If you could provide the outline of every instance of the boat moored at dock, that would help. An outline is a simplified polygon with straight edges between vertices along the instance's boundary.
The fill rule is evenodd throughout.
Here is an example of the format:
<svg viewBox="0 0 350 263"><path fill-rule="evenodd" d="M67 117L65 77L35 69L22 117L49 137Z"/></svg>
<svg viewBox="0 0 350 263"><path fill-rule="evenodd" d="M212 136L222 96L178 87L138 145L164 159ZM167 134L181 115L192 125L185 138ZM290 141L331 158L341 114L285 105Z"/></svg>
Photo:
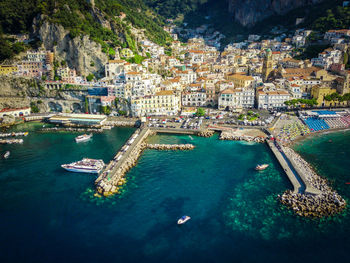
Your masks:
<svg viewBox="0 0 350 263"><path fill-rule="evenodd" d="M76 162L71 163L69 164L65 164L61 165L61 167L68 171L72 172L87 173L93 173L97 174L103 169L105 165L103 161L104 160L100 160L84 158L83 160Z"/></svg>

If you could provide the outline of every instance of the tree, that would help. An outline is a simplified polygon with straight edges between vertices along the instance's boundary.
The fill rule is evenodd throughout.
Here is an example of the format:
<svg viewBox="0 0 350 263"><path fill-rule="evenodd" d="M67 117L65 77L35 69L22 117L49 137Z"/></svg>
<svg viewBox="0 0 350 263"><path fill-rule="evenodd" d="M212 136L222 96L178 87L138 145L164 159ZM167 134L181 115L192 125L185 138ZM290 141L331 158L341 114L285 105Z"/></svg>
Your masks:
<svg viewBox="0 0 350 263"><path fill-rule="evenodd" d="M90 82L94 79L94 76L91 72L86 78L87 81Z"/></svg>
<svg viewBox="0 0 350 263"><path fill-rule="evenodd" d="M127 114L127 112L122 110L120 110L118 111L119 115L124 116L128 115Z"/></svg>
<svg viewBox="0 0 350 263"><path fill-rule="evenodd" d="M202 108L198 108L195 114L198 118L199 117L205 116L206 113L204 109Z"/></svg>
<svg viewBox="0 0 350 263"><path fill-rule="evenodd" d="M109 106L102 106L101 108L101 112L106 115L110 115L111 113L111 107Z"/></svg>
<svg viewBox="0 0 350 263"><path fill-rule="evenodd" d="M40 110L36 104L35 102L31 102L30 104L31 110L31 112L35 113L39 113L40 111Z"/></svg>
<svg viewBox="0 0 350 263"><path fill-rule="evenodd" d="M348 53L345 52L344 55L344 62L343 60L344 65L347 65L349 60L348 57L349 59Z"/></svg>
<svg viewBox="0 0 350 263"><path fill-rule="evenodd" d="M85 112L88 113L89 111L89 105L87 97L85 97Z"/></svg>

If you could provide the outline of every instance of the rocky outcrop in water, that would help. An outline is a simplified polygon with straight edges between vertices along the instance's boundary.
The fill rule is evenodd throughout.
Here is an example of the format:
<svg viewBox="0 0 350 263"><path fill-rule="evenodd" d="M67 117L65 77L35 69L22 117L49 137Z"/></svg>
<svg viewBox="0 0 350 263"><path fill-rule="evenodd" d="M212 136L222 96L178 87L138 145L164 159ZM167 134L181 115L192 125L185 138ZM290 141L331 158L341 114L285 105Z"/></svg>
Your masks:
<svg viewBox="0 0 350 263"><path fill-rule="evenodd" d="M293 9L311 4L315 4L324 1L322 0L229 0L229 10L233 15L235 20L244 26L252 26L263 19L273 15L282 15Z"/></svg>

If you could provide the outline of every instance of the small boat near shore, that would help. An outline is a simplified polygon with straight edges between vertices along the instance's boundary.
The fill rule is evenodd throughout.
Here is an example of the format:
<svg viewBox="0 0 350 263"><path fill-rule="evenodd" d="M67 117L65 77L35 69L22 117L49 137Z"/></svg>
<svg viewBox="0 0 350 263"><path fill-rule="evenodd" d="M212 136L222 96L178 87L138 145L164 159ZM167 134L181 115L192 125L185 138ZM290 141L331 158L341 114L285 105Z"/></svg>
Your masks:
<svg viewBox="0 0 350 263"><path fill-rule="evenodd" d="M4 155L3 156L4 160L5 159L9 158L10 154L10 151L6 151Z"/></svg>
<svg viewBox="0 0 350 263"><path fill-rule="evenodd" d="M76 137L75 140L77 143L84 142L85 142L91 139L93 135L92 132L91 134L87 135L89 134L84 134Z"/></svg>
<svg viewBox="0 0 350 263"><path fill-rule="evenodd" d="M260 171L264 170L270 166L268 164L264 164L260 165L258 164L255 168L255 170Z"/></svg>
<svg viewBox="0 0 350 263"><path fill-rule="evenodd" d="M182 216L179 220L178 218L177 224L180 225L184 224L192 218L188 216Z"/></svg>

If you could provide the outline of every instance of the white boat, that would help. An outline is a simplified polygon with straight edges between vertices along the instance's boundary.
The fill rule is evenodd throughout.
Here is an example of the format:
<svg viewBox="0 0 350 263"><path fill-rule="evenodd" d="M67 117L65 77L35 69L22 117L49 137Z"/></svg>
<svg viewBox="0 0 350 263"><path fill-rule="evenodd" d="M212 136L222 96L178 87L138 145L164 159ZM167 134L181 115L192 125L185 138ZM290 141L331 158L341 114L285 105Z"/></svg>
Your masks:
<svg viewBox="0 0 350 263"><path fill-rule="evenodd" d="M75 138L75 140L77 143L81 142L85 142L91 139L93 135L94 134L88 134L90 135L84 134L82 135L81 135Z"/></svg>
<svg viewBox="0 0 350 263"><path fill-rule="evenodd" d="M184 224L192 218L188 216L182 216L179 220L178 218L177 224L179 225Z"/></svg>
<svg viewBox="0 0 350 263"><path fill-rule="evenodd" d="M99 160L84 158L83 160L76 162L71 163L69 164L65 164L61 165L61 167L68 171L72 172L87 173L94 173L98 174L104 167L105 165L103 161L104 160Z"/></svg>
<svg viewBox="0 0 350 263"><path fill-rule="evenodd" d="M264 170L270 166L267 164L263 164L261 165L257 165L255 169L259 171Z"/></svg>
<svg viewBox="0 0 350 263"><path fill-rule="evenodd" d="M10 151L6 151L4 155L3 154L3 158L7 159L7 157L8 159L10 155Z"/></svg>

